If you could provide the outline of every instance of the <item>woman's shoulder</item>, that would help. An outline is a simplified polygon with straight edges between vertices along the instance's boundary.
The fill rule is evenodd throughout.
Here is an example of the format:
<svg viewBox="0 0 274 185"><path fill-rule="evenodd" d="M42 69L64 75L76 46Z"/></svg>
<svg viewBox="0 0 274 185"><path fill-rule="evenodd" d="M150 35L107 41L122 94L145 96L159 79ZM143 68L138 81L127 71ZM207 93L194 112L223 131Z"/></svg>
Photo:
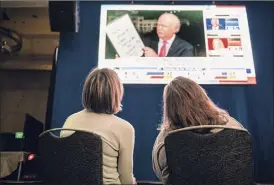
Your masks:
<svg viewBox="0 0 274 185"><path fill-rule="evenodd" d="M245 129L243 125L237 120L234 118L230 116L229 115L228 120L226 124L226 126L233 127L231 128Z"/></svg>
<svg viewBox="0 0 274 185"><path fill-rule="evenodd" d="M131 123L130 123L127 121L119 117L114 115L110 115L112 120L116 123L116 126L120 128L120 129L133 131L135 130Z"/></svg>
<svg viewBox="0 0 274 185"><path fill-rule="evenodd" d="M67 117L67 120L80 118L81 117L85 114L86 114L86 110L82 109L84 110L81 110L72 114Z"/></svg>
<svg viewBox="0 0 274 185"><path fill-rule="evenodd" d="M134 127L127 121L117 116L110 114L101 114L90 112L84 109L80 111L70 115L67 119L66 122L70 122L79 123L88 120L92 120L92 122L95 122L100 121L98 122L105 123L110 123L105 125L113 125L112 130L116 132L134 132ZM96 119L97 121L95 121Z"/></svg>
<svg viewBox="0 0 274 185"><path fill-rule="evenodd" d="M165 139L168 135L169 134L169 130L167 129L162 128L158 134L157 139L156 137L156 142L159 143L159 144L164 143Z"/></svg>

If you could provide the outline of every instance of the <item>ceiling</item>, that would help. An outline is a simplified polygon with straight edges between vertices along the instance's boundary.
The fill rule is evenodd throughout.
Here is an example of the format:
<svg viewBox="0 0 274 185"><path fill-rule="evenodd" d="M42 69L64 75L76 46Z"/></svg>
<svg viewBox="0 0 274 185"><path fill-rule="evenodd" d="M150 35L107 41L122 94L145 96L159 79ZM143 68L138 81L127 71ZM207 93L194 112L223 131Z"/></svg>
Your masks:
<svg viewBox="0 0 274 185"><path fill-rule="evenodd" d="M23 46L19 53L15 53L12 55L0 55L0 69L9 70L15 70L19 69L24 70L51 70L52 64L52 57L56 46L58 46L59 38L59 33L51 32L50 27L48 13L48 1L41 0L35 1L36 0L28 1L0 1L0 9L2 12L0 15L5 15L1 21L0 17L0 27L2 27L17 31L23 39ZM4 40L9 42L8 38L0 36L0 41Z"/></svg>
<svg viewBox="0 0 274 185"><path fill-rule="evenodd" d="M48 7L48 1L46 0L29 0L27 1L0 1L0 7L3 8L17 8L30 7L28 8L34 7L32 8L41 7Z"/></svg>

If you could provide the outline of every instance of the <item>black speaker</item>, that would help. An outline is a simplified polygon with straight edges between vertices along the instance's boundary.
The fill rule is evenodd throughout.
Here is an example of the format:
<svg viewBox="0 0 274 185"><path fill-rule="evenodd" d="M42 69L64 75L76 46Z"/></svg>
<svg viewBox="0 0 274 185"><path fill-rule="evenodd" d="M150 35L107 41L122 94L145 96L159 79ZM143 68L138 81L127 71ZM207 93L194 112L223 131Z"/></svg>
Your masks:
<svg viewBox="0 0 274 185"><path fill-rule="evenodd" d="M56 32L78 32L80 23L79 14L80 9L79 8L79 1L49 1L49 7L48 5L49 12L49 16L51 31Z"/></svg>

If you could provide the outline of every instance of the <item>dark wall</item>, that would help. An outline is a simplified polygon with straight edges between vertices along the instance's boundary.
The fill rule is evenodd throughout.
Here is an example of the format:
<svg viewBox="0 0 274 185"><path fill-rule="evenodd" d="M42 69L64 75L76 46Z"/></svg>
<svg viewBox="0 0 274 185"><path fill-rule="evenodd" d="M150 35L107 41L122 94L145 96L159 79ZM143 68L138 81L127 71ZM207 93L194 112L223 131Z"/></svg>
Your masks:
<svg viewBox="0 0 274 185"><path fill-rule="evenodd" d="M273 114L273 64L274 60L273 55L273 36L274 32L273 23L273 12L274 7L272 2L247 2L248 15L258 84L250 86L220 86L210 85L204 86L210 96L218 105L227 110L246 127L253 136L256 173L256 180L262 182L274 182L274 149L273 145L274 137ZM62 33L60 39L60 48L59 59L57 67L52 123L52 127L61 127L67 116L82 109L81 102L81 95L82 85L88 72L97 65L99 24L100 14L100 2L81 2L80 11L81 24L79 33ZM123 100L124 110L118 115L130 122L135 127L136 133L136 140L134 162L134 172L138 180L156 180L151 165L151 152L154 141L157 134L156 128L161 119L161 110L163 85L125 85L125 96Z"/></svg>
<svg viewBox="0 0 274 185"><path fill-rule="evenodd" d="M0 70L0 132L22 132L24 128L25 114L27 113L31 115L45 124L45 113L47 105L48 97L48 90L50 79L51 71L35 71L13 70Z"/></svg>

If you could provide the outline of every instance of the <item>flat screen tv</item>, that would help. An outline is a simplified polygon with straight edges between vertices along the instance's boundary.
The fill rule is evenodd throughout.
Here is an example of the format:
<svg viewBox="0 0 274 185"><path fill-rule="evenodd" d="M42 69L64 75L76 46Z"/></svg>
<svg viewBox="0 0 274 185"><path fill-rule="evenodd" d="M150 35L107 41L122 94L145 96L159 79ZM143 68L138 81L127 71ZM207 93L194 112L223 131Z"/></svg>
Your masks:
<svg viewBox="0 0 274 185"><path fill-rule="evenodd" d="M165 84L169 82L174 78L178 76L183 76L192 79L200 84L256 84L256 78L251 44L246 10L246 6L217 6L213 5L209 6L153 5L101 5L98 67L101 68L107 67L115 70L124 84Z"/></svg>

